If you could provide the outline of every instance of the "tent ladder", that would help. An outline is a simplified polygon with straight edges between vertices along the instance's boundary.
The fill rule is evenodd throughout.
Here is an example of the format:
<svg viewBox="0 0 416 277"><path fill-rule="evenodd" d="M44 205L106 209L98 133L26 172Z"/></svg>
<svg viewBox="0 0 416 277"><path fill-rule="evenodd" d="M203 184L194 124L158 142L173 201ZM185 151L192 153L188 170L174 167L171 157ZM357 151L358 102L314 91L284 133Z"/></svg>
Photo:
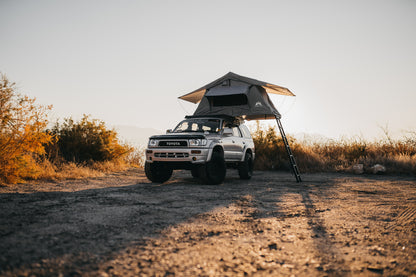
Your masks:
<svg viewBox="0 0 416 277"><path fill-rule="evenodd" d="M276 117L276 121L280 131L283 141L285 145L286 150L289 158L292 170L295 176L297 183L302 182L300 174L294 157L292 151L290 147L282 125L279 117L277 115Z"/></svg>

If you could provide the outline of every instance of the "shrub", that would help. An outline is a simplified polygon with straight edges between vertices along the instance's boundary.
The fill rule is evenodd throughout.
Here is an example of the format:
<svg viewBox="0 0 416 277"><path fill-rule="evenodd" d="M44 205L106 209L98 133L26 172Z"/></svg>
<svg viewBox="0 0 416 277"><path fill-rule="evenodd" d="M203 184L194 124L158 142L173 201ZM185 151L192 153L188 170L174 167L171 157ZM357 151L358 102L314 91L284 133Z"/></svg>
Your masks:
<svg viewBox="0 0 416 277"><path fill-rule="evenodd" d="M282 169L286 170L290 169L289 162L284 143L280 136L277 135L275 128L270 127L266 130L260 126L260 125L257 121L257 127L253 134L253 139L255 146L256 157L255 162L255 168L260 170L271 169ZM293 144L293 139L288 137L289 144Z"/></svg>
<svg viewBox="0 0 416 277"><path fill-rule="evenodd" d="M103 122L96 119L91 119L85 115L79 122L75 122L72 118L66 118L62 124L56 123L51 133L55 135L57 139L55 145L51 145L48 149L48 156L50 159L54 159L62 157L65 161L77 163L93 162L114 161L120 159L132 151L132 148L126 145L121 145L118 140L117 133L113 130L108 130Z"/></svg>
<svg viewBox="0 0 416 277"><path fill-rule="evenodd" d="M40 172L36 162L37 157L45 153L44 145L50 142L52 138L51 134L44 131L48 122L47 119L47 111L51 109L51 106L44 106L36 105L34 99L18 94L15 83L10 82L5 75L0 73L0 182L14 183L18 181L23 177L35 177Z"/></svg>

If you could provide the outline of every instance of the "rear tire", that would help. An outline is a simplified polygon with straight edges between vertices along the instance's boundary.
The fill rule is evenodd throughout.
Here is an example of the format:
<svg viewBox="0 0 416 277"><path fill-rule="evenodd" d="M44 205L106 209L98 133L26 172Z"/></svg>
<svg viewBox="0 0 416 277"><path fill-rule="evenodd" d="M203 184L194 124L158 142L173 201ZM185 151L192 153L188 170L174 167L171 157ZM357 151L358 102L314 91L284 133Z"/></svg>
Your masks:
<svg viewBox="0 0 416 277"><path fill-rule="evenodd" d="M251 153L247 153L246 152L244 161L239 164L238 171L241 180L242 179L247 179L245 180L251 179L251 178L253 174L253 160L252 155Z"/></svg>
<svg viewBox="0 0 416 277"><path fill-rule="evenodd" d="M147 178L151 181L157 183L163 183L169 180L172 175L173 171L172 169L162 164L152 163L145 162L145 173Z"/></svg>
<svg viewBox="0 0 416 277"><path fill-rule="evenodd" d="M224 181L226 174L226 166L224 158L222 154L218 152L213 152L211 160L204 165L200 167L200 171L199 175L201 179L205 184L214 185L220 184Z"/></svg>

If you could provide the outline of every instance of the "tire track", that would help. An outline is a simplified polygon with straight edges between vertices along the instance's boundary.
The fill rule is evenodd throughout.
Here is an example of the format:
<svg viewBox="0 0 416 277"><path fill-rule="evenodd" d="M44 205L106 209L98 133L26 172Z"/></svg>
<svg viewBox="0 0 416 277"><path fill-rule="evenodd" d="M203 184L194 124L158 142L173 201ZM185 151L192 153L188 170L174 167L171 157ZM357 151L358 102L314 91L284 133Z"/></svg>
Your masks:
<svg viewBox="0 0 416 277"><path fill-rule="evenodd" d="M407 231L405 232L411 231L416 228L415 227L416 217L416 208L414 207L408 207L399 214L395 219L390 226L387 227L388 230L391 230L399 226L403 228L403 231Z"/></svg>

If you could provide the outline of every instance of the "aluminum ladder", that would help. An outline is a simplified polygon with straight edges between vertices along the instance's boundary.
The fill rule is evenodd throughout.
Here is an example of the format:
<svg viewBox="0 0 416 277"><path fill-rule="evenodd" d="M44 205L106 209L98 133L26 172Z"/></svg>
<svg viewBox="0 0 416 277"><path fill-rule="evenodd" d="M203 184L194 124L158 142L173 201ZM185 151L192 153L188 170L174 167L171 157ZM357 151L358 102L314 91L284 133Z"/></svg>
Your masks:
<svg viewBox="0 0 416 277"><path fill-rule="evenodd" d="M291 149L290 147L286 136L282 125L279 117L276 114L276 121L278 126L288 155L290 162L293 174L294 174L297 182L302 182L298 167L297 165Z"/></svg>

